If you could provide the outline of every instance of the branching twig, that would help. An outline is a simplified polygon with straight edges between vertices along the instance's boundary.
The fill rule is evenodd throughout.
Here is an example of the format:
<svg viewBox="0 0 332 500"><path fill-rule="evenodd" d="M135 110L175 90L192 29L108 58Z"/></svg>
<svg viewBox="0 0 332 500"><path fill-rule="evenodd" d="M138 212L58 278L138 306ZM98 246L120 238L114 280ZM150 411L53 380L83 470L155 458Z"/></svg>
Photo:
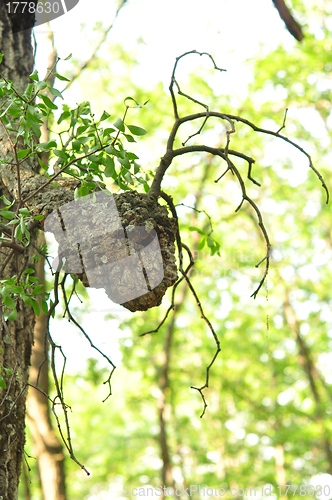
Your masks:
<svg viewBox="0 0 332 500"><path fill-rule="evenodd" d="M209 372L219 353L221 351L219 339L211 323L204 313L201 303L195 290L188 276L187 271L183 271L183 259L182 248L186 249L190 262L188 268L190 269L194 264L194 260L188 246L181 242L180 234L177 215L175 207L171 197L162 191L161 196L167 203L177 224L177 231L176 235L179 257L179 270L193 295L197 306L201 314L201 318L205 321L212 334L216 344L216 352L210 364L208 365L206 373L206 380L204 385L200 387L196 387L192 386L192 388L198 391L201 395L204 406L202 414L200 415L201 419L205 413L207 405L203 392L204 389L208 388L209 380Z"/></svg>

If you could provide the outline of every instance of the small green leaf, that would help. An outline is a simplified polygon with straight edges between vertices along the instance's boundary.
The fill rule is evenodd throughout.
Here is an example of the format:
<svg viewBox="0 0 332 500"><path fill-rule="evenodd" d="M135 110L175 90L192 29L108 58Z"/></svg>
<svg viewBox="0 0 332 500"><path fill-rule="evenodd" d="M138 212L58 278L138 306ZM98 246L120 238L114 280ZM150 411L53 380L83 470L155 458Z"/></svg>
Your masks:
<svg viewBox="0 0 332 500"><path fill-rule="evenodd" d="M104 136L109 135L116 130L112 128L106 128L104 131Z"/></svg>
<svg viewBox="0 0 332 500"><path fill-rule="evenodd" d="M132 142L136 142L134 138L133 136L132 138L132 136L128 134L124 134L124 135L128 141L129 142L134 143Z"/></svg>
<svg viewBox="0 0 332 500"><path fill-rule="evenodd" d="M2 369L4 370L6 375L8 376L12 375L12 370L5 368Z"/></svg>
<svg viewBox="0 0 332 500"><path fill-rule="evenodd" d="M114 160L113 158L109 157L107 157L105 161L106 165L106 167L104 171L104 175L107 177L114 177L114 175L116 175Z"/></svg>
<svg viewBox="0 0 332 500"><path fill-rule="evenodd" d="M65 161L67 161L67 156L63 151L55 149L53 152L53 153L61 159Z"/></svg>
<svg viewBox="0 0 332 500"><path fill-rule="evenodd" d="M0 387L4 389L6 389L6 387L7 387L2 375L0 373Z"/></svg>
<svg viewBox="0 0 332 500"><path fill-rule="evenodd" d="M127 105L126 102L127 101L129 100L134 102L136 105L135 107L140 106L136 100L134 98L130 97L126 97L124 100L124 104Z"/></svg>
<svg viewBox="0 0 332 500"><path fill-rule="evenodd" d="M15 213L11 211L0 210L0 215L6 219L14 219L15 217Z"/></svg>
<svg viewBox="0 0 332 500"><path fill-rule="evenodd" d="M2 199L5 204L5 205L9 206L12 205L13 202L10 202L3 194L1 197L0 195L0 199Z"/></svg>
<svg viewBox="0 0 332 500"><path fill-rule="evenodd" d="M4 54L0 53L0 64L1 64Z"/></svg>
<svg viewBox="0 0 332 500"><path fill-rule="evenodd" d="M118 158L118 160L122 166L123 165L126 169L130 169L131 165L128 159L126 158Z"/></svg>
<svg viewBox="0 0 332 500"><path fill-rule="evenodd" d="M41 303L43 313L46 315L48 314L48 306L46 301L44 300L42 300Z"/></svg>
<svg viewBox="0 0 332 500"><path fill-rule="evenodd" d="M57 122L57 124L59 124L66 119L70 117L70 112L68 111L64 111L60 116Z"/></svg>
<svg viewBox="0 0 332 500"><path fill-rule="evenodd" d="M190 231L196 231L201 234L203 235L207 234L205 232L198 228L191 226L189 228Z"/></svg>
<svg viewBox="0 0 332 500"><path fill-rule="evenodd" d="M130 184L134 184L133 179L129 171L127 171L123 176L126 181Z"/></svg>
<svg viewBox="0 0 332 500"><path fill-rule="evenodd" d="M30 214L29 210L25 207L24 208L20 208L19 210L20 214L29 216Z"/></svg>
<svg viewBox="0 0 332 500"><path fill-rule="evenodd" d="M72 53L71 53L64 59L65 61L70 59L72 57Z"/></svg>
<svg viewBox="0 0 332 500"><path fill-rule="evenodd" d="M107 146L104 151L109 154L113 155L118 156L119 153L118 152L112 145L108 146Z"/></svg>
<svg viewBox="0 0 332 500"><path fill-rule="evenodd" d="M40 98L44 101L44 104L50 109L55 110L59 108L46 96L40 94Z"/></svg>
<svg viewBox="0 0 332 500"><path fill-rule="evenodd" d="M36 299L31 299L32 301L32 305L34 312L35 315L38 316L40 315L40 309L39 304Z"/></svg>
<svg viewBox="0 0 332 500"><path fill-rule="evenodd" d="M27 306L32 306L32 299L29 295L23 294L21 294L21 297L24 302Z"/></svg>
<svg viewBox="0 0 332 500"><path fill-rule="evenodd" d="M35 295L37 295L43 292L44 290L44 286L42 283L41 285L37 285L33 290L32 294Z"/></svg>
<svg viewBox="0 0 332 500"><path fill-rule="evenodd" d="M206 242L206 238L204 238L198 243L197 248L198 250L202 250L204 247Z"/></svg>
<svg viewBox="0 0 332 500"><path fill-rule="evenodd" d="M38 72L36 69L30 76L31 79L35 81L39 81Z"/></svg>
<svg viewBox="0 0 332 500"><path fill-rule="evenodd" d="M102 115L100 119L100 121L103 121L110 117L110 114L104 110Z"/></svg>
<svg viewBox="0 0 332 500"><path fill-rule="evenodd" d="M15 229L14 236L14 237L20 241L22 241L22 233L20 225L17 225Z"/></svg>
<svg viewBox="0 0 332 500"><path fill-rule="evenodd" d="M20 226L22 234L23 235L25 231L26 227L23 217L24 216L21 216L20 221Z"/></svg>
<svg viewBox="0 0 332 500"><path fill-rule="evenodd" d="M143 135L147 134L146 130L140 127L132 125L127 125L127 127L133 135L139 136L143 136Z"/></svg>
<svg viewBox="0 0 332 500"><path fill-rule="evenodd" d="M38 216L34 216L33 219L36 220L43 220L44 218L44 216L42 215L36 215Z"/></svg>
<svg viewBox="0 0 332 500"><path fill-rule="evenodd" d="M48 87L47 86L47 85L45 81L41 81L36 84L36 90L38 91L43 90Z"/></svg>
<svg viewBox="0 0 332 500"><path fill-rule="evenodd" d="M52 148L56 148L57 146L57 144L55 140L51 140L53 141L49 141L37 144L36 146L36 150L44 150L42 151L48 150Z"/></svg>
<svg viewBox="0 0 332 500"><path fill-rule="evenodd" d="M17 153L17 158L20 159L24 158L29 153L30 149L30 148L22 150L18 152Z"/></svg>
<svg viewBox="0 0 332 500"><path fill-rule="evenodd" d="M121 120L123 119L118 118L114 124L115 127L122 132L125 132L125 126L123 121Z"/></svg>
<svg viewBox="0 0 332 500"><path fill-rule="evenodd" d="M69 82L70 80L67 78L57 73L54 73L54 76L61 81L65 81Z"/></svg>
<svg viewBox="0 0 332 500"><path fill-rule="evenodd" d="M8 307L10 309L15 309L15 305L14 301L10 295L3 295L3 302L7 308Z"/></svg>
<svg viewBox="0 0 332 500"><path fill-rule="evenodd" d="M52 87L49 87L49 92L53 95L61 98L64 99L61 92L58 90Z"/></svg>
<svg viewBox="0 0 332 500"><path fill-rule="evenodd" d="M17 317L17 312L15 306L14 308L8 316L7 320L8 319L10 321L15 321Z"/></svg>
<svg viewBox="0 0 332 500"><path fill-rule="evenodd" d="M24 270L22 274L28 274L30 275L35 273L35 270L30 268L28 268Z"/></svg>
<svg viewBox="0 0 332 500"><path fill-rule="evenodd" d="M51 315L53 319L55 316L55 307L52 311ZM50 299L50 307L51 309L54 304L55 303L51 300L53 299Z"/></svg>

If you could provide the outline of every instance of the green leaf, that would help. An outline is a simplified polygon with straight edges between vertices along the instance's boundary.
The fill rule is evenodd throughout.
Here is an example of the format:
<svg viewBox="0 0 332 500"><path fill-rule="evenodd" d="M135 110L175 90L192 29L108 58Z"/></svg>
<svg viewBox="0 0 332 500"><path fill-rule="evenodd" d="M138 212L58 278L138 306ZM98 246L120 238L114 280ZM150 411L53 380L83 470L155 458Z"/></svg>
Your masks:
<svg viewBox="0 0 332 500"><path fill-rule="evenodd" d="M24 270L22 274L28 274L30 275L35 273L35 270L30 268L28 268Z"/></svg>
<svg viewBox="0 0 332 500"><path fill-rule="evenodd" d="M65 161L67 161L68 157L67 156L63 151L55 149L53 152L56 156Z"/></svg>
<svg viewBox="0 0 332 500"><path fill-rule="evenodd" d="M23 288L22 286L14 285L8 285L7 284L6 289L9 293L22 293L24 289Z"/></svg>
<svg viewBox="0 0 332 500"><path fill-rule="evenodd" d="M35 315L38 316L40 315L40 309L39 304L36 299L31 299L32 301L32 305L34 312Z"/></svg>
<svg viewBox="0 0 332 500"><path fill-rule="evenodd" d="M0 64L1 64L4 54L0 53Z"/></svg>
<svg viewBox="0 0 332 500"><path fill-rule="evenodd" d="M104 151L109 154L113 155L118 156L119 152L111 145L109 146L107 146Z"/></svg>
<svg viewBox="0 0 332 500"><path fill-rule="evenodd" d="M0 195L0 199L2 199L5 204L5 205L9 206L13 204L13 202L10 202L3 194L1 197Z"/></svg>
<svg viewBox="0 0 332 500"><path fill-rule="evenodd" d="M9 294L7 295L3 295L3 302L7 308L8 307L10 309L15 309L15 305L14 301L10 295Z"/></svg>
<svg viewBox="0 0 332 500"><path fill-rule="evenodd" d="M126 158L118 158L118 160L122 166L123 165L126 169L130 169L131 165L128 159Z"/></svg>
<svg viewBox="0 0 332 500"><path fill-rule="evenodd" d="M36 215L38 216L34 216L33 219L36 220L43 220L44 218L44 216L42 215Z"/></svg>
<svg viewBox="0 0 332 500"><path fill-rule="evenodd" d="M106 167L104 171L104 175L107 177L114 177L116 174L114 159L110 157L107 157L105 161L106 165Z"/></svg>
<svg viewBox="0 0 332 500"><path fill-rule="evenodd" d="M20 226L22 234L23 235L25 231L26 227L23 217L24 216L21 216L20 221Z"/></svg>
<svg viewBox="0 0 332 500"><path fill-rule="evenodd" d="M130 97L126 97L124 100L124 104L127 105L126 102L127 101L129 100L132 101L137 105L133 107L135 108L139 106L140 106L136 100L134 98Z"/></svg>
<svg viewBox="0 0 332 500"><path fill-rule="evenodd" d="M38 72L36 69L30 76L31 79L35 81L39 81Z"/></svg>
<svg viewBox="0 0 332 500"><path fill-rule="evenodd" d="M57 124L59 124L66 119L70 117L70 112L68 111L64 111L60 116L57 122Z"/></svg>
<svg viewBox="0 0 332 500"><path fill-rule="evenodd" d="M8 376L12 375L12 370L5 368L2 369L4 370L6 375Z"/></svg>
<svg viewBox="0 0 332 500"><path fill-rule="evenodd" d="M18 152L17 153L17 158L20 159L24 158L29 153L30 149L30 148L22 150Z"/></svg>
<svg viewBox="0 0 332 500"><path fill-rule="evenodd" d="M52 311L51 316L53 319L55 316L55 307ZM53 299L50 299L50 310L54 304L55 303L51 300Z"/></svg>
<svg viewBox="0 0 332 500"><path fill-rule="evenodd" d="M43 90L48 87L47 86L47 85L45 81L41 81L36 84L36 90L38 91Z"/></svg>
<svg viewBox="0 0 332 500"><path fill-rule="evenodd" d="M19 208L19 212L20 214L29 216L30 214L29 210L25 207L20 209Z"/></svg>
<svg viewBox="0 0 332 500"><path fill-rule="evenodd" d="M15 217L15 213L11 211L0 210L0 215L6 219L14 219Z"/></svg>
<svg viewBox="0 0 332 500"><path fill-rule="evenodd" d="M21 298L27 306L32 306L33 302L32 303L32 298L28 295L24 294L21 294Z"/></svg>
<svg viewBox="0 0 332 500"><path fill-rule="evenodd" d="M128 134L124 134L124 135L128 141L129 142L134 143L132 142L136 142L134 138L130 135Z"/></svg>
<svg viewBox="0 0 332 500"><path fill-rule="evenodd" d="M65 81L69 82L70 80L67 78L57 73L54 73L54 76L61 81Z"/></svg>
<svg viewBox="0 0 332 500"><path fill-rule="evenodd" d="M132 125L127 125L127 127L133 135L139 136L143 136L143 135L147 134L146 130L140 127Z"/></svg>
<svg viewBox="0 0 332 500"><path fill-rule="evenodd" d="M44 290L44 286L45 285L42 284L38 285L34 288L32 293L33 295L37 295L43 292Z"/></svg>
<svg viewBox="0 0 332 500"><path fill-rule="evenodd" d="M82 137L78 138L78 140L80 144L84 144L90 141L91 140L91 136L89 137Z"/></svg>
<svg viewBox="0 0 332 500"><path fill-rule="evenodd" d="M40 98L44 101L44 104L50 109L55 110L59 108L46 96L40 94Z"/></svg>
<svg viewBox="0 0 332 500"><path fill-rule="evenodd" d="M53 95L61 98L64 99L61 92L58 90L52 87L49 87L49 92Z"/></svg>
<svg viewBox="0 0 332 500"><path fill-rule="evenodd" d="M207 234L205 232L198 228L191 226L189 228L190 231L196 231L201 234L203 235Z"/></svg>
<svg viewBox="0 0 332 500"><path fill-rule="evenodd" d="M206 242L206 238L202 238L204 239L201 239L197 246L198 251L199 250L202 250L204 247Z"/></svg>
<svg viewBox="0 0 332 500"><path fill-rule="evenodd" d="M213 248L214 246L214 241L211 237L207 237L207 244L209 248Z"/></svg>
<svg viewBox="0 0 332 500"><path fill-rule="evenodd" d="M14 236L16 238L20 241L22 241L22 235L21 226L19 225L17 225L15 229Z"/></svg>
<svg viewBox="0 0 332 500"><path fill-rule="evenodd" d="M129 171L127 171L123 176L126 181L130 184L134 184L133 179Z"/></svg>
<svg viewBox="0 0 332 500"><path fill-rule="evenodd" d="M115 127L122 132L125 132L125 126L123 121L121 120L123 119L118 118L114 124Z"/></svg>
<svg viewBox="0 0 332 500"><path fill-rule="evenodd" d="M7 387L2 375L0 373L0 387L4 389L6 389L6 387Z"/></svg>
<svg viewBox="0 0 332 500"><path fill-rule="evenodd" d="M116 130L113 128L106 128L104 131L104 136L109 135Z"/></svg>
<svg viewBox="0 0 332 500"><path fill-rule="evenodd" d="M41 303L43 313L46 315L48 314L48 306L46 301L44 300L42 300Z"/></svg>
<svg viewBox="0 0 332 500"><path fill-rule="evenodd" d="M100 119L100 121L103 121L110 117L110 114L104 110L102 115Z"/></svg>
<svg viewBox="0 0 332 500"><path fill-rule="evenodd" d="M71 53L64 59L65 61L70 59L72 57L72 53Z"/></svg>
<svg viewBox="0 0 332 500"><path fill-rule="evenodd" d="M15 306L14 308L8 316L7 320L8 319L10 321L15 321L17 317L17 312Z"/></svg>

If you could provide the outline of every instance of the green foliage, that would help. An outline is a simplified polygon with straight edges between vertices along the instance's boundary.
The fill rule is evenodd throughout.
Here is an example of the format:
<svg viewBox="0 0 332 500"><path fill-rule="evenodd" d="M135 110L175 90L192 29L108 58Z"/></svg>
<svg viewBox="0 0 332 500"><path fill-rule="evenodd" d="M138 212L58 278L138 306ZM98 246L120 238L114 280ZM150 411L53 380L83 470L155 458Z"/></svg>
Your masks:
<svg viewBox="0 0 332 500"><path fill-rule="evenodd" d="M122 118L117 118L113 126L110 126L111 115L105 110L100 119L96 120L87 101L74 108L64 104L63 109L57 121L53 112L59 109L46 94L48 92L55 97L63 98L61 92L48 84L48 79L51 74L62 82L68 79L53 71L43 80L39 80L38 72L34 71L30 76L32 81L22 94L18 93L12 81L0 76L0 120L7 133L11 133L12 157L0 160L3 166L12 161L19 173L22 163L36 157L47 181L51 182L60 174L71 176L80 180L80 184L76 189L74 195L76 199L94 192L98 182L110 177L120 189L127 190L141 185L147 192L149 176L142 174L137 155L127 150L123 142L135 142L134 136L125 133L126 127L133 135L140 136L146 134L145 130L139 126L126 124L125 120L130 107L143 107L130 97L126 97L124 101L125 110ZM40 296L42 310L47 313L49 296L37 279L31 276L33 271L28 269L8 280L1 280L0 292L6 320L15 320L17 316L16 303L18 299L22 299L26 305L31 306L38 317L41 308L35 296ZM30 246L30 232L29 227L33 221L43 220L43 216L34 214L25 206L25 200L8 200L1 195L3 206L0 210L0 215L4 220L0 237L2 245L21 251ZM56 126L50 141L40 143L41 127L45 119ZM38 156L42 153L49 153L50 161L47 166ZM60 172L54 173L50 172L51 166L59 168ZM35 254L32 258L37 262L41 255ZM101 122L106 122L105 127L101 127ZM38 249L43 254L46 249ZM18 245L23 244L22 250ZM16 211L10 210L13 206ZM35 195L30 194L29 199Z"/></svg>
<svg viewBox="0 0 332 500"><path fill-rule="evenodd" d="M0 367L0 388L6 389L7 386L5 380L4 380L2 372L7 376L8 376L12 375L12 371L9 369L5 368L1 366ZM1 348L0 351L0 355L2 351L2 349Z"/></svg>

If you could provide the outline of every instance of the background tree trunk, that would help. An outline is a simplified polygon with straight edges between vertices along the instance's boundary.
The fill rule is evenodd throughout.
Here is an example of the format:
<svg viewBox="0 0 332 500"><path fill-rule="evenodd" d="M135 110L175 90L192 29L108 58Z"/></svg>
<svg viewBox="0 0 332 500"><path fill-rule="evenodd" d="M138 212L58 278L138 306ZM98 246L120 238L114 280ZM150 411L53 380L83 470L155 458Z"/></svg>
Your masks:
<svg viewBox="0 0 332 500"><path fill-rule="evenodd" d="M41 481L44 500L65 500L66 496L65 489L64 457L62 444L56 435L51 423L49 401L42 393L30 387L27 403L27 409L28 423L34 443L34 453L37 457L39 470ZM42 311L40 315L36 320L34 331L34 344L32 352L30 374L29 380L32 385L37 386L48 395L49 391L49 362L47 352L47 344L45 336L46 316ZM41 259L36 266L36 274L41 283L45 283L44 260ZM40 233L38 240L38 247L44 240L44 234Z"/></svg>

